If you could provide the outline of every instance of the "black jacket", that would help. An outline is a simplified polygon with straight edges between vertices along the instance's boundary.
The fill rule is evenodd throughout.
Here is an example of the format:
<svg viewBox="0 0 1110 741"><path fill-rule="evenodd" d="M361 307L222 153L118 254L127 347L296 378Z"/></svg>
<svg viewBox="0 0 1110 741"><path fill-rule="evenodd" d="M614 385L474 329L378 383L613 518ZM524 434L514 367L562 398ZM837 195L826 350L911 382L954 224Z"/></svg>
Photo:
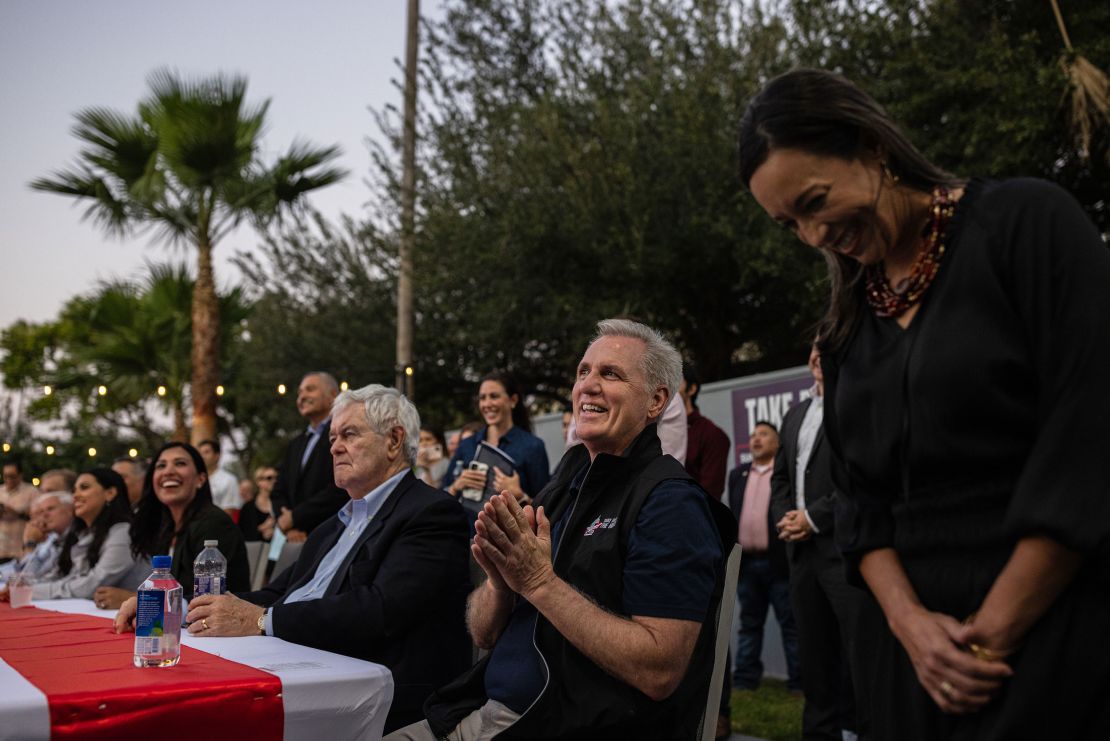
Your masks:
<svg viewBox="0 0 1110 741"><path fill-rule="evenodd" d="M471 645L465 626L465 600L470 588L468 568L468 526L462 508L454 498L421 482L410 472L402 479L358 539L321 599L277 605L284 596L307 582L346 528L336 514L311 533L296 563L276 577L264 590L238 595L261 606L272 606L273 634L291 642L380 663L391 669L395 685L394 696L385 728L387 732L421 719L421 704L434 687L461 673L471 661Z"/></svg>
<svg viewBox="0 0 1110 741"><path fill-rule="evenodd" d="M302 470L301 459L309 439L308 432L304 431L290 442L278 472L278 477L271 495L273 514L280 515L282 506L291 509L294 528L310 533L319 525L334 515L348 500L347 493L335 485L332 460L329 441L330 421L323 426L318 440Z"/></svg>
<svg viewBox="0 0 1110 741"><path fill-rule="evenodd" d="M789 578L789 570L784 542L779 540L775 526L774 509L769 503L767 515L768 523L769 548L765 556L770 559L772 573L775 578L785 579ZM743 463L729 474L728 487L729 507L738 525L740 517L748 478L751 468L751 463ZM750 558L754 555L745 551L741 558L741 569L743 569L745 558ZM738 536L738 529L733 535L734 539Z"/></svg>
<svg viewBox="0 0 1110 741"><path fill-rule="evenodd" d="M686 675L674 693L659 703L606 672L577 649L540 614L533 637L548 670L545 686L537 701L500 738L555 739L606 739L621 738L694 739L704 708L713 661L714 625L710 619L703 624ZM569 495L569 484L590 459L583 444L567 452L548 485L537 498L554 521L564 518L561 540L553 565L555 573L603 608L620 615L622 608L623 561L631 531L643 502L662 480L683 479L697 486L676 460L663 454L653 424L638 437L624 456L597 455L576 498ZM484 702L485 660L458 681L437 691L424 707L434 732L444 733ZM732 519L721 504L705 497L721 536L722 553L733 530ZM718 576L709 616L716 610L721 597L724 559L718 560ZM617 527L587 533L587 527L598 518L616 517Z"/></svg>

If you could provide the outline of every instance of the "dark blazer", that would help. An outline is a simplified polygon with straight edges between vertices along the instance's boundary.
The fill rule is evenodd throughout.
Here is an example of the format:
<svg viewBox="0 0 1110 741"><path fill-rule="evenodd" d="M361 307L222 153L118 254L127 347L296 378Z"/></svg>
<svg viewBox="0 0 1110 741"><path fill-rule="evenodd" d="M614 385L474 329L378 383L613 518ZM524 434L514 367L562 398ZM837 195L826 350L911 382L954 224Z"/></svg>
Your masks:
<svg viewBox="0 0 1110 741"><path fill-rule="evenodd" d="M273 512L279 516L283 506L292 510L294 528L310 533L319 525L334 515L348 500L347 493L335 485L329 440L330 421L323 426L320 437L302 470L301 458L309 440L308 431L303 431L288 445L271 497Z"/></svg>
<svg viewBox="0 0 1110 741"><path fill-rule="evenodd" d="M805 472L805 508L811 520L818 530L811 538L823 550L829 550L828 556L837 557L833 536L834 528L834 487L831 474L830 448L825 440L823 423L815 439ZM787 512L796 508L796 483L798 474L796 467L799 434L806 413L812 402L812 398L791 407L784 418L780 438L781 446L776 458L772 481L771 511L774 522L778 522ZM793 560L798 546L807 541L786 544L788 557Z"/></svg>
<svg viewBox="0 0 1110 741"><path fill-rule="evenodd" d="M789 572L786 556L785 544L778 539L773 516L773 506L768 506L768 520L769 548L766 556L770 559L773 575L777 578L788 578ZM752 463L745 463L730 471L728 482L728 500L730 509L739 522L747 483ZM741 562L741 570L747 554L742 551Z"/></svg>
<svg viewBox="0 0 1110 741"><path fill-rule="evenodd" d="M385 732L422 719L421 703L433 690L463 672L471 663L471 643L465 627L465 601L470 588L468 565L468 526L462 508L454 498L419 481L410 471L399 483L361 535L321 599L278 605L282 597L305 584L346 529L336 514L311 533L296 563L277 576L264 590L238 595L261 606L273 606L272 623L274 635L292 642L383 664L390 669L396 686Z"/></svg>

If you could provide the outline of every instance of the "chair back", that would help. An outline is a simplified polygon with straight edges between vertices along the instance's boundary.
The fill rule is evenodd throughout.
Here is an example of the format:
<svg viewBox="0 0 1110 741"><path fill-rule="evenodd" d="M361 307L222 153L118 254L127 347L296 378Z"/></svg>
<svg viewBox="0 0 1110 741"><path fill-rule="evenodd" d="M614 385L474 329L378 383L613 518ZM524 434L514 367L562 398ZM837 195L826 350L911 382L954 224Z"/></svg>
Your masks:
<svg viewBox="0 0 1110 741"><path fill-rule="evenodd" d="M716 727L726 669L727 657L731 636L731 630L736 608L736 593L741 555L741 546L737 543L732 548L727 559L722 595L715 617L715 638L713 667L701 726L700 741L713 741L715 737Z"/></svg>
<svg viewBox="0 0 1110 741"><path fill-rule="evenodd" d="M272 573L276 576L291 566L295 563L303 547L303 542L297 542L295 543L287 541L283 546L279 557Z"/></svg>
<svg viewBox="0 0 1110 741"><path fill-rule="evenodd" d="M266 556L269 550L269 543L264 541L246 541L246 547L247 551L250 576L251 574L250 587L251 591L257 591L265 585L259 580L265 577Z"/></svg>

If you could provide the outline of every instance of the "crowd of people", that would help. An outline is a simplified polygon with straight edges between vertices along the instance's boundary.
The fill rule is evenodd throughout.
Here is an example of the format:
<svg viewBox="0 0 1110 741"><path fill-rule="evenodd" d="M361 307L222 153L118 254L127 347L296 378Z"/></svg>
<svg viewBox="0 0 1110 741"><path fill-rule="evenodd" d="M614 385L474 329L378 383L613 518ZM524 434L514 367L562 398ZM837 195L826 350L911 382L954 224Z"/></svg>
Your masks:
<svg viewBox="0 0 1110 741"><path fill-rule="evenodd" d="M601 320L574 373L571 409L564 418L565 451L553 467L531 427L524 390L501 370L483 376L475 393L480 419L447 439L398 391L376 385L342 392L326 371L305 374L295 401L307 427L288 444L283 460L240 482L220 468L220 442L167 443L151 458L80 472L48 471L37 490L24 483L18 461L6 461L0 501L0 560L35 579L34 598L86 597L117 611L116 631L131 629L135 591L154 554L173 554L173 574L189 593L193 558L213 538L228 561L228 594L199 596L187 604L189 633L210 637L265 635L383 663L396 684L386 726L387 739L606 738L694 739L716 720L717 738L728 737L731 689L754 690L762 680L762 636L770 607L781 627L789 687L803 695L805 739L1110 738L1110 648L1099 638L1110 621L1110 460L1102 453L1110 411L1098 385L1110 372L1110 251L1072 197L1046 182L959 179L926 160L867 93L831 72L798 69L770 81L750 102L739 127L742 182L769 216L826 257L832 294L808 356L814 386L777 426L757 420L748 442L752 459L727 475L730 437L698 411L699 376L659 331L629 319ZM251 590L245 541L304 543L297 560L260 590ZM725 563L738 543L743 553L735 591L740 607L738 650L724 662L715 654L717 609L728 599ZM704 716L714 679L723 686L718 718Z"/></svg>

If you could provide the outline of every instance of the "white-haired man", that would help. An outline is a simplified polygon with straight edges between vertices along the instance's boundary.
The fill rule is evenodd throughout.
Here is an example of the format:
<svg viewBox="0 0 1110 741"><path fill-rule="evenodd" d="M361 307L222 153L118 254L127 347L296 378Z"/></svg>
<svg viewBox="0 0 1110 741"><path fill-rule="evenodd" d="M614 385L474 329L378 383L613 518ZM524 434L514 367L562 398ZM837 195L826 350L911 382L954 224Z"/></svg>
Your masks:
<svg viewBox="0 0 1110 741"><path fill-rule="evenodd" d="M421 703L436 685L455 675L470 662L471 649L462 617L469 584L467 549L468 526L462 508L454 498L419 481L411 471L419 441L419 416L413 404L396 390L375 384L340 394L333 404L330 437L335 480L350 496L338 513L312 531L296 563L262 590L238 595L203 596L191 600L187 617L190 633L205 636L273 635L292 642L377 662L392 670L395 691L385 729L391 729L420 717ZM124 629L131 615L117 615L117 629Z"/></svg>
<svg viewBox="0 0 1110 741"><path fill-rule="evenodd" d="M9 562L0 567L0 575L5 575L18 569L28 576L41 577L52 572L56 567L63 543L74 523L74 511L72 494L65 491L51 491L40 494L32 500L30 508L30 521L28 529L33 527L37 533L41 533L41 540L33 544L21 560Z"/></svg>
<svg viewBox="0 0 1110 741"><path fill-rule="evenodd" d="M479 515L471 552L489 577L468 599L468 625L475 642L491 654L455 683L440 689L424 704L428 719L390 734L392 739L486 739L503 732L507 738L583 739L602 738L691 739L697 735L712 669L713 612L721 596L723 552L735 526L724 507L710 499L675 459L661 452L655 423L681 382L680 355L655 330L628 320L605 320L580 361L572 397L577 431L582 443L569 450L535 504L521 509L505 491L491 500Z"/></svg>

